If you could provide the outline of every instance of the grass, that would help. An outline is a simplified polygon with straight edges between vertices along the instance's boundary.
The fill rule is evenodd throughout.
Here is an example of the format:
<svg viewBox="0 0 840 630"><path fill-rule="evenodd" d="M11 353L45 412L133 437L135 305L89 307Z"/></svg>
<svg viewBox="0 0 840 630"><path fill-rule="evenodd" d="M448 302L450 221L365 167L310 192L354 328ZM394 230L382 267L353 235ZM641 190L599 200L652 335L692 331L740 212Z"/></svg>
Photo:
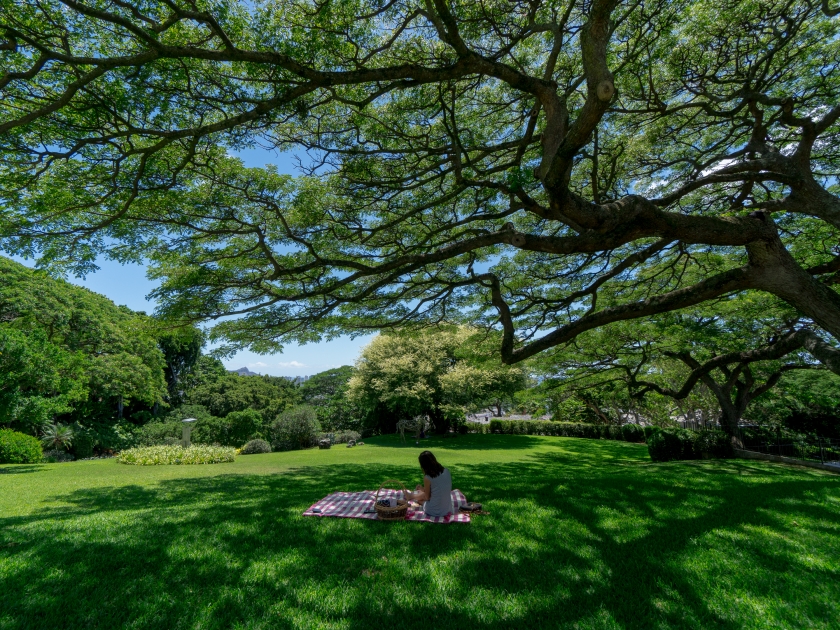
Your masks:
<svg viewBox="0 0 840 630"><path fill-rule="evenodd" d="M402 446L392 437L378 438L361 447L243 456L231 464L141 467L118 465L114 460L0 467L0 630L23 628L433 628L476 626L492 628L833 628L840 614L840 476L751 460L650 463L644 445L579 439L489 435L427 441L469 499L483 502L490 515L475 517L471 525L437 525L300 517L305 507L332 491L374 488L386 477L419 482L415 445Z"/></svg>

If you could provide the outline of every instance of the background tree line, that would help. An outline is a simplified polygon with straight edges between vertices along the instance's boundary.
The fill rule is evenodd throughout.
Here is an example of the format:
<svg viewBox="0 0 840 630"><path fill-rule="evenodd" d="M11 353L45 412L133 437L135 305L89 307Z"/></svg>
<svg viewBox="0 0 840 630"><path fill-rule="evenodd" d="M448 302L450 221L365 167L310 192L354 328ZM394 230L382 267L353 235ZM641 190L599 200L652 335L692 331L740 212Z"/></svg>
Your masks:
<svg viewBox="0 0 840 630"><path fill-rule="evenodd" d="M488 409L493 413L516 412L566 421L606 424L646 423L667 426L679 418L724 427L743 420L829 436L838 436L840 380L804 350L801 340L812 334L808 322L782 302L758 293L740 294L706 307L604 327L523 365L503 365L495 351L499 338L479 328L450 324L420 330L386 331L364 348L356 364L318 373L299 386L284 377L240 375L227 371L221 361L203 353L204 334L195 327L170 328L142 313L135 313L89 291L3 258L0 266L0 424L69 447L78 456L122 448L133 443L159 443L179 441L184 417L196 417L195 441L241 446L250 439L261 438L280 444L278 418L305 425L309 443L320 432L393 432L398 419L427 414L438 432L463 426L466 413Z"/></svg>

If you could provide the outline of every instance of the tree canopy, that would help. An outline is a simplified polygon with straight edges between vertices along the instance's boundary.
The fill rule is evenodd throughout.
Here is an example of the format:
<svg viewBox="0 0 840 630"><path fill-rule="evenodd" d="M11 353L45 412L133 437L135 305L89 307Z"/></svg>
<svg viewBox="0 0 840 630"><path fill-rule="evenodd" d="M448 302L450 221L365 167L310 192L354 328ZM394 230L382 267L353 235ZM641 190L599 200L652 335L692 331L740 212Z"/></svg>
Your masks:
<svg viewBox="0 0 840 630"><path fill-rule="evenodd" d="M738 424L750 403L773 388L787 372L825 367L815 361L812 355L823 355L828 365L836 361L836 351L827 345L790 306L767 294L748 292L690 309L646 319L626 322L580 336L573 345L546 356L544 362L550 377L561 377L561 386L600 403L619 407L619 413L638 411L649 417L651 407L634 402L651 393L661 407L660 396L675 402L683 417L703 413L707 420L718 421L731 436L737 434ZM675 411L666 401L666 419Z"/></svg>
<svg viewBox="0 0 840 630"><path fill-rule="evenodd" d="M479 3L456 0L229 2L178 0L0 0L0 176L3 246L84 272L102 250L119 260L148 258L162 283L157 295L167 316L190 321L223 317L211 334L266 352L287 341L463 317L502 329L501 356L512 364L611 323L684 309L749 289L773 294L836 338L840 338L837 171L840 106L838 11L825 0L543 0ZM299 151L307 176L291 179L269 168L247 170L230 152L257 147Z"/></svg>
<svg viewBox="0 0 840 630"><path fill-rule="evenodd" d="M0 256L0 423L34 431L57 416L72 421L96 421L115 418L121 405L135 401L151 405L162 400L166 391L163 371L165 364L149 318L116 305L106 298Z"/></svg>
<svg viewBox="0 0 840 630"><path fill-rule="evenodd" d="M526 386L522 368L503 365L492 355L491 344L486 336L468 327L447 326L427 329L419 332L393 331L375 337L362 351L356 365L356 371L348 383L348 397L366 412L371 423L385 429L400 419L427 413L438 431L446 431L450 425L463 420L466 409L479 405L496 404L512 399L514 393Z"/></svg>

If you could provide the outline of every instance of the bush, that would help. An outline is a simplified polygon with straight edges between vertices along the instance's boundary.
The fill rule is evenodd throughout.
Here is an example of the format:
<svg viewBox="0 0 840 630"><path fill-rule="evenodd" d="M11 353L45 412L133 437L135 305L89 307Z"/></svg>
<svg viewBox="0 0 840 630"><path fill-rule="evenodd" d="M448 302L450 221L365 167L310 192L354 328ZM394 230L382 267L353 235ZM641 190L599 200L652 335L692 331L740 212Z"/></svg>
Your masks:
<svg viewBox="0 0 840 630"><path fill-rule="evenodd" d="M652 432L647 441L649 453L652 460L658 462L665 462L673 460L685 459L683 456L685 450L684 445L684 441L681 435L677 430L669 429L659 429Z"/></svg>
<svg viewBox="0 0 840 630"><path fill-rule="evenodd" d="M335 443L347 443L351 440L357 442L361 439L361 434L355 431L350 430L346 431L341 431L335 434Z"/></svg>
<svg viewBox="0 0 840 630"><path fill-rule="evenodd" d="M0 429L0 464L15 464L38 463L43 460L43 454L41 445L38 439L32 436L9 429Z"/></svg>
<svg viewBox="0 0 840 630"><path fill-rule="evenodd" d="M489 424L489 433L537 435L545 435L563 437L572 437L596 439L621 439L621 432L619 427L581 423L573 423L549 421L519 420L504 420L492 419Z"/></svg>
<svg viewBox="0 0 840 630"><path fill-rule="evenodd" d="M716 458L728 458L734 456L734 450L730 436L723 431L717 430L703 430L697 432L694 443L694 449L697 454L701 456L706 455Z"/></svg>
<svg viewBox="0 0 840 630"><path fill-rule="evenodd" d="M62 425L54 423L50 423L44 427L41 440L43 446L55 449L67 450L71 447L75 437L74 431L72 427L67 425Z"/></svg>
<svg viewBox="0 0 840 630"><path fill-rule="evenodd" d="M92 431L88 430L77 424L74 427L74 435L71 450L76 459L83 459L92 457L94 453L94 448L97 442L95 434Z"/></svg>
<svg viewBox="0 0 840 630"><path fill-rule="evenodd" d="M247 442L241 449L240 454L244 455L253 454L271 453L271 447L269 443L261 439L254 439Z"/></svg>
<svg viewBox="0 0 840 630"><path fill-rule="evenodd" d="M271 426L270 431L271 445L274 450L291 450L311 447L316 445L320 428L314 408L307 405L302 405L283 412Z"/></svg>
<svg viewBox="0 0 840 630"><path fill-rule="evenodd" d="M44 451L43 458L46 463L62 463L74 461L74 456L64 450L58 449Z"/></svg>
<svg viewBox="0 0 840 630"><path fill-rule="evenodd" d="M198 445L194 445L187 448L179 446L154 446L134 448L123 451L116 458L119 463L137 465L167 465L204 464L233 462L235 458L235 448L229 447Z"/></svg>
<svg viewBox="0 0 840 630"><path fill-rule="evenodd" d="M209 416L199 419L193 432L191 440L197 443L216 444L238 447L250 440L262 437L260 432L263 420L259 412L250 409L243 411L235 411L230 413L224 418Z"/></svg>
<svg viewBox="0 0 840 630"><path fill-rule="evenodd" d="M645 441L657 430L657 427L647 425L643 429Z"/></svg>
<svg viewBox="0 0 840 630"><path fill-rule="evenodd" d="M645 441L645 436L643 428L636 424L626 424L621 427L622 438L624 441L640 443Z"/></svg>
<svg viewBox="0 0 840 630"><path fill-rule="evenodd" d="M258 439L262 437L260 433L263 425L263 419L260 413L252 409L248 409L243 411L235 411L230 413L223 419L226 426L226 440L221 444L227 444L233 446L241 446L250 440Z"/></svg>
<svg viewBox="0 0 840 630"><path fill-rule="evenodd" d="M139 428L135 433L136 440L139 446L150 446L166 444L167 439L173 439L180 445L183 425L181 421L170 420L161 422L153 422Z"/></svg>
<svg viewBox="0 0 840 630"><path fill-rule="evenodd" d="M667 429L655 429L647 440L650 457L654 461L688 460L706 456L718 458L732 457L734 454L730 438L725 432L717 430L709 430L695 431L691 430L666 428Z"/></svg>
<svg viewBox="0 0 840 630"><path fill-rule="evenodd" d="M469 434L488 434L492 432L490 428L489 424L485 424L473 422L465 422L466 432Z"/></svg>

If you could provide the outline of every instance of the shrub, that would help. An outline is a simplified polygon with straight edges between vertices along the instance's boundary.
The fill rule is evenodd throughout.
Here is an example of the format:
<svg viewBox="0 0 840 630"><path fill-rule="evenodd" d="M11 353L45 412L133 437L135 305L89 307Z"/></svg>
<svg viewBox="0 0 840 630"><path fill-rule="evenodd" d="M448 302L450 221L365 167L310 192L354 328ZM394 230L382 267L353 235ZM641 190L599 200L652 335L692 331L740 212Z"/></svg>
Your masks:
<svg viewBox="0 0 840 630"><path fill-rule="evenodd" d="M648 448L650 456L653 461L660 462L683 459L684 447L683 440L676 430L668 429L656 429L647 439Z"/></svg>
<svg viewBox="0 0 840 630"><path fill-rule="evenodd" d="M198 419L191 440L197 443L218 444L237 447L252 439L260 438L263 419L260 413L251 409L243 411L235 411L230 413L224 418L209 416Z"/></svg>
<svg viewBox="0 0 840 630"><path fill-rule="evenodd" d="M61 425L52 423L45 426L42 433L41 441L44 446L53 449L68 450L72 444L75 436L73 428L67 425Z"/></svg>
<svg viewBox="0 0 840 630"><path fill-rule="evenodd" d="M187 448L179 446L153 446L133 448L121 452L116 458L119 463L137 465L167 465L204 464L234 462L235 456L235 449L231 447L200 445L193 445Z"/></svg>
<svg viewBox="0 0 840 630"><path fill-rule="evenodd" d="M179 445L181 438L183 425L181 421L171 420L162 422L152 422L141 427L135 432L136 439L139 446L152 446L165 444L167 439L174 439Z"/></svg>
<svg viewBox="0 0 840 630"><path fill-rule="evenodd" d="M5 464L10 463L15 464L38 463L42 461L43 457L41 445L38 439L32 436L8 429L0 429L0 464Z"/></svg>
<svg viewBox="0 0 840 630"><path fill-rule="evenodd" d="M639 443L645 441L645 437L643 429L641 426L634 424L626 424L621 427L622 439L628 442L635 442Z"/></svg>
<svg viewBox="0 0 840 630"><path fill-rule="evenodd" d="M128 422L120 422L116 424L92 424L87 430L95 437L95 449L102 451L110 451L114 452L123 450L134 447L138 445L138 439L135 433L138 427Z"/></svg>
<svg viewBox="0 0 840 630"><path fill-rule="evenodd" d="M722 431L714 430L691 431L693 430L666 428L668 429L656 429L647 440L650 457L654 461L689 460L705 455L721 458L730 457L734 454L729 436Z"/></svg>
<svg viewBox="0 0 840 630"><path fill-rule="evenodd" d="M643 428L645 441L657 430L657 427L650 426L646 426Z"/></svg>
<svg viewBox="0 0 840 630"><path fill-rule="evenodd" d="M89 458L93 456L95 446L97 442L95 434L79 425L74 425L74 436L72 444L72 452L76 459L80 459Z"/></svg>
<svg viewBox="0 0 840 630"><path fill-rule="evenodd" d="M694 443L694 450L699 455L707 454L712 457L719 458L726 458L735 456L730 436L723 431L717 430L703 430L697 432Z"/></svg>
<svg viewBox="0 0 840 630"><path fill-rule="evenodd" d="M271 453L271 447L269 443L261 439L254 439L247 442L241 449L240 453L243 455L254 454Z"/></svg>
<svg viewBox="0 0 840 630"><path fill-rule="evenodd" d="M352 440L358 442L361 438L361 434L358 432L350 430L346 431L342 431L335 433L335 443L347 443Z"/></svg>
<svg viewBox="0 0 840 630"><path fill-rule="evenodd" d="M226 441L221 443L235 446L240 446L253 439L261 438L260 431L263 425L263 419L260 413L252 409L248 409L243 411L235 411L230 413L223 419L227 429Z"/></svg>
<svg viewBox="0 0 840 630"><path fill-rule="evenodd" d="M620 441L623 440L623 436L622 427L613 425L607 425L602 427L602 438L605 439Z"/></svg>
<svg viewBox="0 0 840 630"><path fill-rule="evenodd" d="M271 445L274 450L290 450L306 448L316 445L320 428L317 420L316 411L310 406L302 405L283 412L271 426L270 433Z"/></svg>
<svg viewBox="0 0 840 630"><path fill-rule="evenodd" d="M75 459L73 455L61 449L47 450L43 454L44 461L48 463L63 463L72 461Z"/></svg>
<svg viewBox="0 0 840 630"><path fill-rule="evenodd" d="M465 425L467 433L472 434L488 434L492 432L490 428L489 424L485 424L473 422L466 422Z"/></svg>
<svg viewBox="0 0 840 630"><path fill-rule="evenodd" d="M502 420L494 419L489 422L489 433L537 435L544 435L564 437L572 437L596 439L602 438L607 439L620 439L620 428L616 427L583 423L572 423L549 421L519 420Z"/></svg>

